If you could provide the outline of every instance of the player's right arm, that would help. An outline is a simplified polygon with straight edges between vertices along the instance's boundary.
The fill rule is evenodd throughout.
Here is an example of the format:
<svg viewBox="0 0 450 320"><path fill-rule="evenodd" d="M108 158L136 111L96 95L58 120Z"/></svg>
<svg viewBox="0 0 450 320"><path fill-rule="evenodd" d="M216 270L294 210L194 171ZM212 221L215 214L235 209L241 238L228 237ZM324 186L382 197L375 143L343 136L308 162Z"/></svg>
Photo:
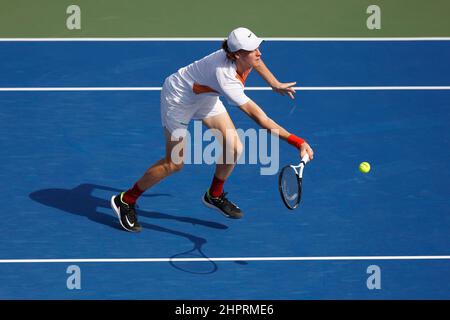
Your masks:
<svg viewBox="0 0 450 320"><path fill-rule="evenodd" d="M302 158L307 152L311 160L313 159L314 152L307 142L300 138L289 132L269 117L267 115L254 101L250 100L249 101L239 106L242 111L244 112L252 119L261 127L267 130L272 134L277 135L281 139L286 140L289 144L293 145L299 149Z"/></svg>

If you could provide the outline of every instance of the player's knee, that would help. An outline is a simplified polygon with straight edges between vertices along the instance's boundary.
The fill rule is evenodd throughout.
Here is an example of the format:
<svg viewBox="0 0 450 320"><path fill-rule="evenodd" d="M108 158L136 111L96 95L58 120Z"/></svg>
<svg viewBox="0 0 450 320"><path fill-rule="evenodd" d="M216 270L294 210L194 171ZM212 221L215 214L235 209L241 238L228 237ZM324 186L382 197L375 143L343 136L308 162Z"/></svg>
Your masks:
<svg viewBox="0 0 450 320"><path fill-rule="evenodd" d="M174 162L169 160L168 164L169 168L169 172L172 173L177 172L181 170L182 170L184 163L182 161L178 162Z"/></svg>
<svg viewBox="0 0 450 320"><path fill-rule="evenodd" d="M239 139L235 144L234 151L236 159L237 160L241 155L243 151L243 146Z"/></svg>
<svg viewBox="0 0 450 320"><path fill-rule="evenodd" d="M164 158L166 159L163 159L162 165L166 173L166 175L169 175L175 172L180 171L183 167L183 163L182 161L178 162L179 161L173 161L173 160L169 158Z"/></svg>
<svg viewBox="0 0 450 320"><path fill-rule="evenodd" d="M235 143L227 145L226 152L225 150L226 163L229 164L233 164L237 162L243 151L243 147L241 142L240 141L236 141Z"/></svg>

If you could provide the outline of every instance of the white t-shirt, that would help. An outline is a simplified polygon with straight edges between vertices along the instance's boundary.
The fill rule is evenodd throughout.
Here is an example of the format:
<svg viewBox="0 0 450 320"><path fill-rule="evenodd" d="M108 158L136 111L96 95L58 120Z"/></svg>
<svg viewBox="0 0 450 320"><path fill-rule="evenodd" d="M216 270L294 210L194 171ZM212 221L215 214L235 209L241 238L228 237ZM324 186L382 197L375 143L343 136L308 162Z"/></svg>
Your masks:
<svg viewBox="0 0 450 320"><path fill-rule="evenodd" d="M244 92L244 84L250 70L242 77L237 73L235 63L226 58L225 50L221 49L185 67L181 68L167 79L167 83L170 97L174 102L186 105L194 105L206 103L213 97L224 96L230 104L237 106L243 105L250 100Z"/></svg>

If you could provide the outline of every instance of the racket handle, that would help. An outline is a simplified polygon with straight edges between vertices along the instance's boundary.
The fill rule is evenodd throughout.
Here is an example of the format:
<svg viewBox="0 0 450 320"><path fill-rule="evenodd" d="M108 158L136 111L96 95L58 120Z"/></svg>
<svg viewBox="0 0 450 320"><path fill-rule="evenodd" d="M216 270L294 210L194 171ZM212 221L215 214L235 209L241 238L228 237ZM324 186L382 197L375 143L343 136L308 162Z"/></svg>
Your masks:
<svg viewBox="0 0 450 320"><path fill-rule="evenodd" d="M303 157L301 161L305 163L305 164L309 162L310 160L309 155L306 153Z"/></svg>

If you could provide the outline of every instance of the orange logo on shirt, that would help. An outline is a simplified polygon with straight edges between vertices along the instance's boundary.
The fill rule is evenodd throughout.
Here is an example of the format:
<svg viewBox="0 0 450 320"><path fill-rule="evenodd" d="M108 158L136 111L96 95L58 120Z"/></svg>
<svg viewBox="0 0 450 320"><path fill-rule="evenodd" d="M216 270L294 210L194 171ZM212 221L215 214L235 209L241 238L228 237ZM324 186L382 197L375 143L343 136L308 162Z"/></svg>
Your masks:
<svg viewBox="0 0 450 320"><path fill-rule="evenodd" d="M213 89L208 86L197 84L199 83L194 83L193 86L193 92L196 94L208 93L213 92L218 93L217 91Z"/></svg>

